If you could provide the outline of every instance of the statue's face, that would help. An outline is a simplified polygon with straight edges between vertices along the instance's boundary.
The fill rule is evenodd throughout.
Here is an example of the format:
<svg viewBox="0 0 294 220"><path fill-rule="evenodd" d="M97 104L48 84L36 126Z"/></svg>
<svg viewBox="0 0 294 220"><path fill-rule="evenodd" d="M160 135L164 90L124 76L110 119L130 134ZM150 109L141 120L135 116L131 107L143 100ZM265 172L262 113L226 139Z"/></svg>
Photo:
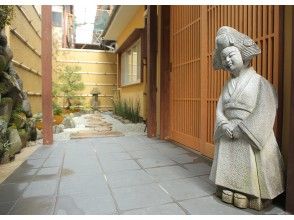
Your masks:
<svg viewBox="0 0 294 220"><path fill-rule="evenodd" d="M240 52L238 48L234 46L230 46L223 49L221 53L221 58L223 67L231 73L236 76L239 75L240 70L244 67L244 65L242 57Z"/></svg>

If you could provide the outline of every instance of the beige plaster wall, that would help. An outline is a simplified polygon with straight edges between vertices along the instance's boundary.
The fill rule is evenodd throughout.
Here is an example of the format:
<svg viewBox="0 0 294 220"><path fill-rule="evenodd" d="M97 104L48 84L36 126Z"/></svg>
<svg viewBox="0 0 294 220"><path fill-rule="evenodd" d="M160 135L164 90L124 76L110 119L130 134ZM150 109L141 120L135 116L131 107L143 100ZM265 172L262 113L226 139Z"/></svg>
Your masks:
<svg viewBox="0 0 294 220"><path fill-rule="evenodd" d="M138 102L139 100L140 106L140 116L144 119L146 119L147 113L147 101L146 88L147 84L146 77L146 66L144 66L143 69L143 77L142 82L134 85L123 86L118 88L122 100L130 101L134 103ZM144 6L141 6L137 11L134 17L124 30L119 36L117 40L118 49L130 35L136 28L144 28Z"/></svg>
<svg viewBox="0 0 294 220"><path fill-rule="evenodd" d="M42 111L41 96L42 89L41 84L42 83L41 76L41 19L33 5L26 5L24 6L14 6L14 17L12 21L10 26L7 26L5 30L8 40L9 45L13 52L13 62L15 69L20 77L23 81L24 90L28 92L28 96L31 104L33 113L40 112Z"/></svg>
<svg viewBox="0 0 294 220"><path fill-rule="evenodd" d="M90 107L92 97L91 92L93 88L98 86L101 93L98 98L99 106L100 110L111 110L113 107L113 102L112 100L114 91L117 85L117 72L116 55L115 53L95 50L68 49L67 49L59 49L56 54L56 62L54 59L53 65L54 67L58 66L62 68L66 66L80 66L81 70L78 72L81 74L82 80L85 86L84 90L80 92L77 96L84 97L82 102L85 107ZM56 72L53 72L53 81L59 84ZM62 97L58 100L60 104L64 104Z"/></svg>

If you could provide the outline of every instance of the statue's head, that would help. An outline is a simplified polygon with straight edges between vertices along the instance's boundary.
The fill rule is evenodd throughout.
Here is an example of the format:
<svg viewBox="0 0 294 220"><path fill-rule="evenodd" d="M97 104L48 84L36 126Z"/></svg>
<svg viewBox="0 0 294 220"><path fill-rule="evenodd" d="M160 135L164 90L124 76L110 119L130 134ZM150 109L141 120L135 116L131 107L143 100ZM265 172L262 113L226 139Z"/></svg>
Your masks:
<svg viewBox="0 0 294 220"><path fill-rule="evenodd" d="M240 52L243 62L244 63L249 64L253 57L254 57L261 53L260 49L256 43L249 37L246 35L239 32L233 28L227 26L223 26L218 30L215 42L216 43L216 47L214 51L213 60L213 65L214 69L226 69L222 62L222 58L221 55L223 50L228 47L237 47Z"/></svg>

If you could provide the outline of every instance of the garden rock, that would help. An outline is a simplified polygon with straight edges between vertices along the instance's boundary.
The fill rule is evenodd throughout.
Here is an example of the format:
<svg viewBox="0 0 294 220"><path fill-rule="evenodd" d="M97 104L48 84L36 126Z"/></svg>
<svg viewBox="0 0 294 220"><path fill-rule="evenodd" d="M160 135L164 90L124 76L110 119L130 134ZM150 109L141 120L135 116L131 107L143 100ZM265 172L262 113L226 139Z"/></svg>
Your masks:
<svg viewBox="0 0 294 220"><path fill-rule="evenodd" d="M63 122L64 128L75 128L75 123L72 117L70 116L68 116L64 118Z"/></svg>
<svg viewBox="0 0 294 220"><path fill-rule="evenodd" d="M11 128L8 129L9 133L9 142L10 144L9 149L8 151L10 156L14 156L13 155L20 152L22 147L22 144L21 139L18 132L16 128L9 127Z"/></svg>
<svg viewBox="0 0 294 220"><path fill-rule="evenodd" d="M28 140L30 139L35 140L37 135L35 128L35 123L30 123L30 118L32 117L31 108L27 95L23 89L23 83L14 68L12 62L13 54L7 43L7 38L3 29L0 29L0 144L6 149L2 149L0 156L0 161L8 162L9 159L14 158L14 154L20 152L21 148L26 146ZM7 127L11 124L12 125L8 130Z"/></svg>
<svg viewBox="0 0 294 220"><path fill-rule="evenodd" d="M23 98L24 98L22 102L22 107L24 111L25 112L27 117L32 117L32 115L31 106L27 96L27 94L25 91L23 94Z"/></svg>
<svg viewBox="0 0 294 220"><path fill-rule="evenodd" d="M37 133L36 138L36 140L42 139L43 137L42 131L38 129L36 129L36 135Z"/></svg>
<svg viewBox="0 0 294 220"><path fill-rule="evenodd" d="M0 164L4 164L10 162L10 156L8 152L4 152L4 154L3 154L1 159L0 160Z"/></svg>
<svg viewBox="0 0 294 220"><path fill-rule="evenodd" d="M55 134L62 133L64 129L64 125L62 124L58 125L54 125L53 128L53 133Z"/></svg>
<svg viewBox="0 0 294 220"><path fill-rule="evenodd" d="M35 118L29 118L27 121L26 126L26 130L28 134L28 140L33 141L35 141L37 139L37 135L36 122Z"/></svg>
<svg viewBox="0 0 294 220"><path fill-rule="evenodd" d="M20 129L24 127L26 123L27 119L25 113L21 112L16 112L18 113L14 113L12 116L12 121L18 129Z"/></svg>
<svg viewBox="0 0 294 220"><path fill-rule="evenodd" d="M26 147L27 145L28 140L29 136L28 132L24 129L22 129L18 131L19 133L20 138L22 143L22 148Z"/></svg>

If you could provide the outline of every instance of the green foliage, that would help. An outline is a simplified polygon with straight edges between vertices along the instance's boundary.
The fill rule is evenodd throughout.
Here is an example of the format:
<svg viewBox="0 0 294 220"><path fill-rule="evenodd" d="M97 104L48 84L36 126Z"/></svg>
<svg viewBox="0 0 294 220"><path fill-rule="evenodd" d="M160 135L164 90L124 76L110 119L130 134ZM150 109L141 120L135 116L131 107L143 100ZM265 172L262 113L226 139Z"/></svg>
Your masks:
<svg viewBox="0 0 294 220"><path fill-rule="evenodd" d="M54 86L53 92L58 93L59 90L64 96L64 98L67 104L67 105L68 110L71 106L74 99L80 99L76 97L75 97L77 93L78 92L84 89L84 84L81 80L81 76L78 72L81 70L81 66L65 66L58 74L58 79L60 83L60 84Z"/></svg>
<svg viewBox="0 0 294 220"><path fill-rule="evenodd" d="M62 115L63 111L61 107L62 106L60 106L56 103L53 102L53 114L56 115Z"/></svg>
<svg viewBox="0 0 294 220"><path fill-rule="evenodd" d="M128 104L126 100L125 100L118 99L114 101L114 114L115 114L131 121L134 123L137 123L142 121L142 119L139 114L140 110L140 103L138 100L135 105L134 105L131 100Z"/></svg>
<svg viewBox="0 0 294 220"><path fill-rule="evenodd" d="M0 5L0 30L4 28L6 24L7 25L10 25L10 23L13 17L14 13L13 6L7 5Z"/></svg>

